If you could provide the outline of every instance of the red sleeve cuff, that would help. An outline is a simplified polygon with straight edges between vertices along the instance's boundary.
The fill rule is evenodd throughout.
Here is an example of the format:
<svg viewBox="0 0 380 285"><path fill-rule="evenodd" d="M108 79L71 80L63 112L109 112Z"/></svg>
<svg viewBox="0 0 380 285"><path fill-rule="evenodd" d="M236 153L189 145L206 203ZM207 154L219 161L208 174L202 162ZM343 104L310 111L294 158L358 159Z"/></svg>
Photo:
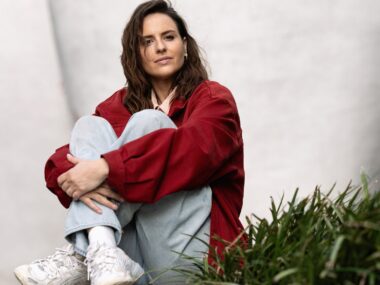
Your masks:
<svg viewBox="0 0 380 285"><path fill-rule="evenodd" d="M123 161L122 157L119 150L116 150L109 152L102 155L102 156L106 161L108 164L109 168L109 172L108 176L107 181L110 186L110 187L114 189L120 193L123 188L125 180L124 164Z"/></svg>
<svg viewBox="0 0 380 285"><path fill-rule="evenodd" d="M65 208L69 208L70 205L72 201L72 198L67 195L64 191L60 191L56 193L57 196L60 202Z"/></svg>

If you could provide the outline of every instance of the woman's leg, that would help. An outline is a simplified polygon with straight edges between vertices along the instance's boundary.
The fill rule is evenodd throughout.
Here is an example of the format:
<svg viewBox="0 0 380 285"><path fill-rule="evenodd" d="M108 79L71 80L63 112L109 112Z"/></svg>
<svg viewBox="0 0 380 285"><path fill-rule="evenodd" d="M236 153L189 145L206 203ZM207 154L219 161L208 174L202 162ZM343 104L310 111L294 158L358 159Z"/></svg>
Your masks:
<svg viewBox="0 0 380 285"><path fill-rule="evenodd" d="M201 188L188 191L182 191L165 197L153 205L144 205L124 202L116 212L106 207L102 207L103 213L101 217L81 203L75 203L70 209L66 225L67 238L74 243L78 252L85 253L88 241L85 229L98 225L106 225L112 227L115 231L115 237L118 243L121 237L121 228L124 227L124 234L120 247L126 251L130 257L138 262L147 270L160 270L182 264L180 253L192 256L199 256L208 251L208 247L197 239L199 238L208 242L209 226L209 217L211 205L211 190L208 185ZM145 110L134 114L129 121L121 136L116 140L111 126L103 119L95 117L96 123L92 122L93 117L85 119L74 128L72 139L70 143L74 155L86 159L97 159L99 154L119 148L124 144L143 136L153 131L163 128L176 128L175 124L162 112L155 110ZM159 283L165 284L172 275L166 273L166 280ZM83 126L87 131L83 132L79 126ZM138 284L144 284L145 281L141 280ZM152 273L153 278L158 273ZM88 133L91 128L96 129Z"/></svg>
<svg viewBox="0 0 380 285"><path fill-rule="evenodd" d="M139 264L131 260L121 249L116 246L119 242L121 238L121 226L117 216L113 210L96 202L97 206L102 210L101 214L96 213L86 205L80 201L72 201L67 216L65 223L65 236L68 241L73 244L75 251L87 258L88 272L91 279L91 284L120 284L126 282L130 283L138 279L142 275L143 271ZM110 151L113 143L118 139L109 123L104 118L93 116L86 116L79 119L76 123L73 129L70 141L70 152L78 158L90 160L95 159L99 159L100 154ZM136 205L130 205L129 209L137 209Z"/></svg>
<svg viewBox="0 0 380 285"><path fill-rule="evenodd" d="M207 243L209 243L211 199L211 187L206 186L188 191L181 191L167 196L153 204L139 204L123 203L116 212L121 225L125 231L119 246L126 251L131 258L139 262L147 272L151 271L150 277L154 278L164 269L187 264L180 254L201 258L208 252L208 246L198 240L201 239ZM132 140L137 139L153 131L163 128L177 128L170 118L160 111L154 110L144 110L133 115L119 139L113 144L112 148L117 149L122 145ZM174 272L167 272L156 284L171 284L176 278ZM139 280L138 284L146 284L144 280ZM178 284L183 284L183 280L178 280Z"/></svg>
<svg viewBox="0 0 380 285"><path fill-rule="evenodd" d="M58 249L54 254L45 258L37 260L29 264L22 265L16 268L14 272L16 276L22 284L68 284L89 285L90 283L87 279L87 267L83 262L83 257L81 258L75 253L72 244L62 249ZM92 116L82 118L78 121L73 130L70 144L71 152L80 158L89 159L97 159L100 153L107 150L107 146L111 145L115 142L117 138L111 127L106 120ZM86 231L79 229L84 229L98 224L111 226L115 229L116 237L120 240L121 228L115 213L108 208L101 206L105 215L101 216L96 214L86 206L80 202L72 202L66 224L67 238L72 242L76 249L84 255L88 245L88 241Z"/></svg>
<svg viewBox="0 0 380 285"><path fill-rule="evenodd" d="M96 213L80 201L72 201L65 222L65 237L69 242L73 244L75 251L84 256L86 255L89 242L87 230L97 226L108 226L114 230L116 243L120 242L121 234L121 226L113 210L97 203L102 210L102 214ZM109 151L110 147L117 139L117 137L108 121L100 117L92 116L84 116L77 121L71 133L70 146L70 153L81 159L95 160L100 158L100 154Z"/></svg>

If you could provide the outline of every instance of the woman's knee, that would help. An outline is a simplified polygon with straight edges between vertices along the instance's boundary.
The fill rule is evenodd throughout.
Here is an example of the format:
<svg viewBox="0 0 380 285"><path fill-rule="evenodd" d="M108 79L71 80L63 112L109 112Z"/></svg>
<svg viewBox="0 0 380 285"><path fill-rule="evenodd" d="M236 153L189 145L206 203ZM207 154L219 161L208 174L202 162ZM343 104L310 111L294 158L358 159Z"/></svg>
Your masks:
<svg viewBox="0 0 380 285"><path fill-rule="evenodd" d="M131 127L136 125L140 128L144 126L159 128L176 128L176 126L172 120L164 113L162 111L151 109L146 109L141 111L140 111L133 114L128 123Z"/></svg>
<svg viewBox="0 0 380 285"><path fill-rule="evenodd" d="M168 116L161 111L153 109L145 109L143 110L142 110L133 114L130 120L145 121L161 120L165 120L169 119Z"/></svg>
<svg viewBox="0 0 380 285"><path fill-rule="evenodd" d="M112 130L112 128L109 122L105 119L101 117L97 116L90 115L86 115L86 116L81 117L76 121L74 126L73 131L94 131L98 132L100 130Z"/></svg>
<svg viewBox="0 0 380 285"><path fill-rule="evenodd" d="M99 126L107 126L108 128L109 123L107 120L101 117L92 115L87 115L80 117L76 122L73 129L84 129L95 128L99 128Z"/></svg>

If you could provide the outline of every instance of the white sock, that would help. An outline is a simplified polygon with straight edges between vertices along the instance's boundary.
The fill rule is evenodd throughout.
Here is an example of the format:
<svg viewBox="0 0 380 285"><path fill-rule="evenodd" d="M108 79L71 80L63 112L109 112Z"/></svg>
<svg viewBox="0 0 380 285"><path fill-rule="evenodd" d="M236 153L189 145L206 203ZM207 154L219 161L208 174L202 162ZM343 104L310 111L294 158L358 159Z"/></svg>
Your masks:
<svg viewBox="0 0 380 285"><path fill-rule="evenodd" d="M96 226L88 230L88 234L89 242L90 245L100 244L104 244L110 247L116 247L116 243L114 230L110 227L106 226Z"/></svg>

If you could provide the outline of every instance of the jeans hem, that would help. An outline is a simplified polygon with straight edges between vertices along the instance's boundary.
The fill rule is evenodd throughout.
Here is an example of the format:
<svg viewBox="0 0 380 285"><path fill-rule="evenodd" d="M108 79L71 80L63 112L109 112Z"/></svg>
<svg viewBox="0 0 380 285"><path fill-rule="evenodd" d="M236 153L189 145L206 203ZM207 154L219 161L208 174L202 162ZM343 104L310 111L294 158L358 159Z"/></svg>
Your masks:
<svg viewBox="0 0 380 285"><path fill-rule="evenodd" d="M116 245L120 245L119 244L121 240L122 230L120 226L114 223L99 221L101 222L97 222L86 224L82 224L78 226L74 227L70 227L70 229L65 229L64 233L64 237L67 241L73 245L74 249L74 251L83 256L86 256L87 250L88 249L83 249L76 246L76 243L72 241L72 240L68 237L74 233L88 229L92 228L96 226L107 226L113 228L115 231L115 237Z"/></svg>

